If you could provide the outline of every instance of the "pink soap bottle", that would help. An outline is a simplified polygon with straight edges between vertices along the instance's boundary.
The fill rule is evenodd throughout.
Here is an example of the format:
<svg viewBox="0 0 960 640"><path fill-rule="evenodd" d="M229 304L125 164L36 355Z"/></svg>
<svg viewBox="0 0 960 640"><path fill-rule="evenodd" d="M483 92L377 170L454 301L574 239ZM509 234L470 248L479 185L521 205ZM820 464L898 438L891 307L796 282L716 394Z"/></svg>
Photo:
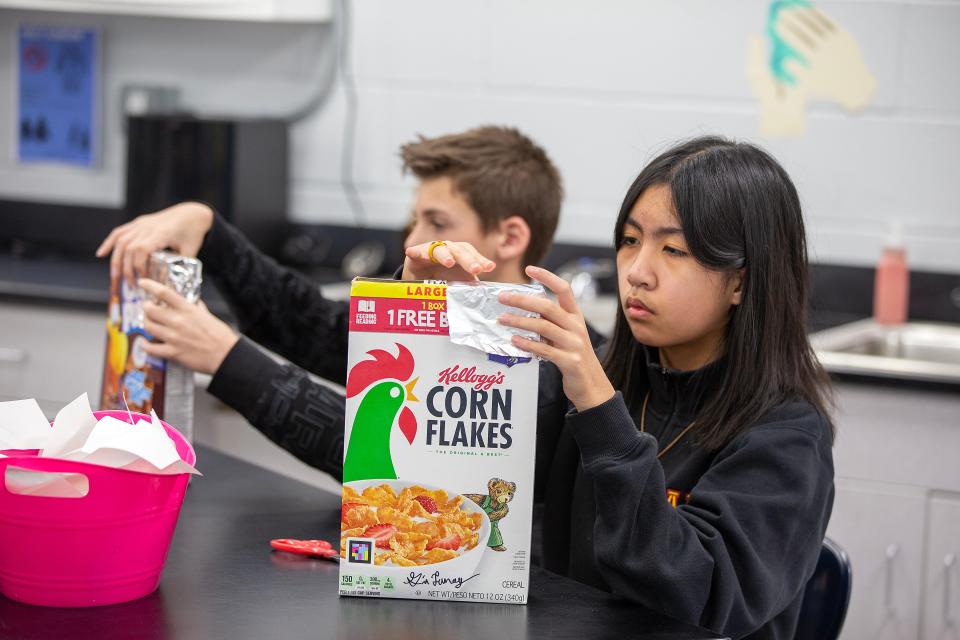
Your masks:
<svg viewBox="0 0 960 640"><path fill-rule="evenodd" d="M902 324L907 318L909 291L909 275L901 223L893 222L890 226L890 232L876 268L874 294L874 317L877 323L884 325Z"/></svg>

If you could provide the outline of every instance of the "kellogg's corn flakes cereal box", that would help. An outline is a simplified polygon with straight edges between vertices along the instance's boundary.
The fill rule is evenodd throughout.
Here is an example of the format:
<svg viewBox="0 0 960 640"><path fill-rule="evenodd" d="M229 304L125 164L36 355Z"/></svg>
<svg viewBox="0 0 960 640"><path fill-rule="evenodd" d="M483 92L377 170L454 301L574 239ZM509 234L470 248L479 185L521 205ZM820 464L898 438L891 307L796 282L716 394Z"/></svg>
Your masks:
<svg viewBox="0 0 960 640"><path fill-rule="evenodd" d="M451 341L446 283L359 279L352 283L345 431L339 588L340 595L526 604L528 594L539 366L535 359L491 353ZM495 300L482 288L476 294Z"/></svg>

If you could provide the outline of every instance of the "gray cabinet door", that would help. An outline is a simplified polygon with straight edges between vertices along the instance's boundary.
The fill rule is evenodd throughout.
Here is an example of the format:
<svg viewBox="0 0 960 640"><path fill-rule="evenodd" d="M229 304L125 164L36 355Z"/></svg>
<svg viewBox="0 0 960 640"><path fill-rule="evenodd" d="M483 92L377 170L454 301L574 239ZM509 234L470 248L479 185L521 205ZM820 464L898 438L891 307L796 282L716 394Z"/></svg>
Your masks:
<svg viewBox="0 0 960 640"><path fill-rule="evenodd" d="M98 407L106 334L106 310L100 313L53 307L13 304L4 301L0 307L0 400L36 398L46 412L55 411L84 392L88 393L91 406Z"/></svg>
<svg viewBox="0 0 960 640"><path fill-rule="evenodd" d="M835 504L827 535L838 542L848 553L852 565L853 585L850 604L842 634L845 640L875 639L908 640L917 639L923 566L923 542L926 495L925 489L879 483L838 479Z"/></svg>
<svg viewBox="0 0 960 640"><path fill-rule="evenodd" d="M923 638L927 640L960 640L960 494L937 492L930 497L928 509L926 568L923 610Z"/></svg>

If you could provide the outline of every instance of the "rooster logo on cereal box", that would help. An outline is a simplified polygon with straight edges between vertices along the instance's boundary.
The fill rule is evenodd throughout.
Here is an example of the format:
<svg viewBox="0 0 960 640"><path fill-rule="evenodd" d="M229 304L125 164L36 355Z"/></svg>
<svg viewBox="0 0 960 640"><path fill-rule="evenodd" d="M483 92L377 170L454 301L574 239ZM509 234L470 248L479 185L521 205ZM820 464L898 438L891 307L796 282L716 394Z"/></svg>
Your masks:
<svg viewBox="0 0 960 640"><path fill-rule="evenodd" d="M417 420L407 403L419 401L412 391L419 378L412 377L415 363L411 352L400 343L395 343L398 350L396 357L383 349L375 349L366 353L373 358L359 361L348 373L345 395L349 398L365 393L354 416L346 451L343 469L343 482L371 479L398 479L390 449L390 436L395 423L405 438L412 446L417 430Z"/></svg>

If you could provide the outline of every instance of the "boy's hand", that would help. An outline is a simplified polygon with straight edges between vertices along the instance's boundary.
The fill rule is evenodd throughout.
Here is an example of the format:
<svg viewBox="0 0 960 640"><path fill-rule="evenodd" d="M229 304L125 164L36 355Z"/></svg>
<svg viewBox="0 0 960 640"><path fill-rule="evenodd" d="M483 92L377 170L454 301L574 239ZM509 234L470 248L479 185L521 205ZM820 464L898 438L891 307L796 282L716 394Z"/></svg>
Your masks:
<svg viewBox="0 0 960 640"><path fill-rule="evenodd" d="M144 327L151 335L163 342L146 344L144 348L149 355L174 360L197 372L214 374L239 338L229 326L211 313L202 301L192 304L170 288L148 279L141 279L137 282L144 290L158 300L159 304L148 300L143 303Z"/></svg>
<svg viewBox="0 0 960 640"><path fill-rule="evenodd" d="M564 393L579 411L587 410L605 402L614 396L615 392L592 347L583 316L579 309L569 284L563 279L549 271L538 267L528 266L525 273L551 290L558 297L556 302L546 298L518 293L501 293L498 300L504 304L540 314L539 319L506 313L498 319L502 324L538 333L544 341L537 341L514 335L511 342L519 348L553 362L559 369L563 377Z"/></svg>
<svg viewBox="0 0 960 640"><path fill-rule="evenodd" d="M406 256L402 276L403 280L446 280L451 281L478 280L478 274L492 271L496 264L482 255L470 244L465 242L444 241L424 243L409 247L405 250Z"/></svg>
<svg viewBox="0 0 960 640"><path fill-rule="evenodd" d="M111 278L122 274L132 286L138 276L145 276L149 257L152 252L168 248L186 257L196 257L206 234L212 226L213 212L208 206L195 202L184 202L154 213L142 215L129 222L114 229L96 250L96 257L104 257L112 252L110 264Z"/></svg>

